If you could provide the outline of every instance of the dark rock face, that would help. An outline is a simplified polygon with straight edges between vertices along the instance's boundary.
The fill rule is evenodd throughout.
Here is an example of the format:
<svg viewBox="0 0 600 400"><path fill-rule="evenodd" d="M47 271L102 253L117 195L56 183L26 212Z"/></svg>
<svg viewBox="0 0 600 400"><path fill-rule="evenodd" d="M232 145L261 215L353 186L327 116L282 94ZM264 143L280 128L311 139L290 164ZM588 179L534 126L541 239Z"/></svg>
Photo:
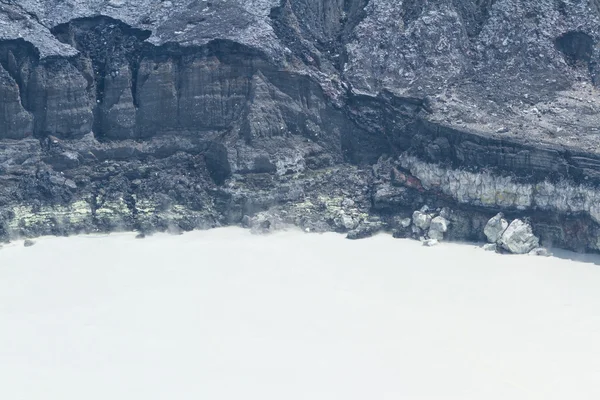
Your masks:
<svg viewBox="0 0 600 400"><path fill-rule="evenodd" d="M33 132L33 124L34 120L32 114L26 111L22 104L18 85L5 69L0 66L0 130L2 133L2 138L11 139L21 139L31 135Z"/></svg>
<svg viewBox="0 0 600 400"><path fill-rule="evenodd" d="M592 37L587 34L582 32L571 31L562 35L556 39L556 46L565 56L567 62L572 65L576 65L578 63L582 63L589 65L593 53L594 41Z"/></svg>
<svg viewBox="0 0 600 400"><path fill-rule="evenodd" d="M600 95L597 86L600 10L595 3L546 0L444 0L434 1L349 0L111 1L0 0L0 229L0 238L121 229L178 231L259 220L274 226L293 224L309 231L350 231L350 237L359 238L387 229L402 237L411 233L397 224L423 205L452 210L445 239L482 240L487 219L501 211L511 218L529 217L535 234L546 244L591 251L600 251L600 140Z"/></svg>

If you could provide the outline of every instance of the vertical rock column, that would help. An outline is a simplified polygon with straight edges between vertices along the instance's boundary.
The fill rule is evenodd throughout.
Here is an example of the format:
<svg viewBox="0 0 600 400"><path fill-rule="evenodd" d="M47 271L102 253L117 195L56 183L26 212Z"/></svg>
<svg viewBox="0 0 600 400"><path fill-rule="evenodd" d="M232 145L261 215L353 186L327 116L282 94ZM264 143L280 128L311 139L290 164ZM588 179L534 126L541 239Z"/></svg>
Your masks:
<svg viewBox="0 0 600 400"><path fill-rule="evenodd" d="M178 125L178 108L177 77L178 73L177 62L171 59L167 59L163 61L155 61L148 59L144 59L140 64L136 88L138 101L137 124L139 136L144 137L151 137L158 133L176 129Z"/></svg>
<svg viewBox="0 0 600 400"><path fill-rule="evenodd" d="M28 86L28 96L35 118L35 132L41 134L50 134L58 137L69 138L74 138L82 136L92 131L93 117L93 108L91 96L87 89L88 83L81 73L65 59L51 61L38 65L33 71Z"/></svg>
<svg viewBox="0 0 600 400"><path fill-rule="evenodd" d="M21 139L26 137L32 135L34 122L33 115L24 109L21 103L19 87L5 69L0 64L0 139Z"/></svg>
<svg viewBox="0 0 600 400"><path fill-rule="evenodd" d="M113 139L125 139L134 138L136 134L136 110L132 90L132 74L129 65L121 65L113 70L103 78L104 82L103 98L100 107L100 119L101 117L100 129L103 136Z"/></svg>

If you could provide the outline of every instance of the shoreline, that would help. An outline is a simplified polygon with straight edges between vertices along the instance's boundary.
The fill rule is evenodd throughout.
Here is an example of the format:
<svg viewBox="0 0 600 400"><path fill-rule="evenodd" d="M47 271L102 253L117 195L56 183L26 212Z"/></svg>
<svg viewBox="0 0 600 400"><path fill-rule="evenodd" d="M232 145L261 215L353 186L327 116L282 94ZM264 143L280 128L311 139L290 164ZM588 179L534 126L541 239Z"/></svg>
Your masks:
<svg viewBox="0 0 600 400"><path fill-rule="evenodd" d="M265 239L274 238L281 238L298 234L319 236L342 237L348 241L347 234L336 232L307 232L296 226L289 226L266 232L254 232L249 228L241 226L225 226L201 230L183 231L177 233L163 232L155 232L148 234L144 237L138 237L139 232L133 231L114 231L106 233L84 233L65 236L46 235L34 238L34 245L44 242L77 238L92 240L112 239L117 238L138 241L151 241L165 239L173 240L180 237L198 236L198 240L209 235L215 238L222 238L221 235L234 234L242 232L250 237L260 237ZM594 253L579 253L563 249L550 249L551 255L542 257L553 259L580 263L600 265L600 254ZM501 257L524 257L535 259L539 257L531 254L513 254L506 252L491 252L484 249L486 243L463 241L444 241L439 242L438 246L446 248L456 246L463 248L470 248L488 254L495 254ZM399 244L407 243L419 247L426 247L423 240L411 238L394 238L391 232L380 231L370 236L357 240L369 242L371 240L391 239ZM13 240L0 247L0 251L22 247L27 238Z"/></svg>

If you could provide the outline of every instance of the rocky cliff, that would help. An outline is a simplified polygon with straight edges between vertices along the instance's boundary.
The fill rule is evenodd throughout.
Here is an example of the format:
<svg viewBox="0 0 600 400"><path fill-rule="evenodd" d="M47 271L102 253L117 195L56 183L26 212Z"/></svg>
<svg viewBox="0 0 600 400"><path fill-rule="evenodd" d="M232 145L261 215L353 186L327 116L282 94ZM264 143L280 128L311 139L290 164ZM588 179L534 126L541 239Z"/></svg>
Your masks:
<svg viewBox="0 0 600 400"><path fill-rule="evenodd" d="M232 224L260 225L264 229L291 223L311 231L349 231L356 238L380 229L401 231L400 221L423 205L451 209L447 237L482 241L485 221L500 211L511 217L528 218L542 243L583 251L600 251L600 104L599 79L600 2L593 0L165 0L0 0L0 237L5 240L16 237L123 229L176 231Z"/></svg>

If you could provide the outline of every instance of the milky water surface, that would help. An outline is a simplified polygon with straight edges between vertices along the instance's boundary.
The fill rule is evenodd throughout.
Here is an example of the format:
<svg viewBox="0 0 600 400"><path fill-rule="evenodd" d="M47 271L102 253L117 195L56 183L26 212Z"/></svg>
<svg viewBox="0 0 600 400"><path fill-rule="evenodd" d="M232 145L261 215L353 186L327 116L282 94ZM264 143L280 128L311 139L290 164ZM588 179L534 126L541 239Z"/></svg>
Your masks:
<svg viewBox="0 0 600 400"><path fill-rule="evenodd" d="M246 231L232 228L174 236L158 235L139 241L129 234L41 239L30 249L18 244L0 249L0 399L50 400L253 399L517 399L600 399L600 266L555 258L495 255L469 245L444 244L434 248L424 248L418 242L382 236L351 242L336 234L319 235L290 232L258 237Z"/></svg>

